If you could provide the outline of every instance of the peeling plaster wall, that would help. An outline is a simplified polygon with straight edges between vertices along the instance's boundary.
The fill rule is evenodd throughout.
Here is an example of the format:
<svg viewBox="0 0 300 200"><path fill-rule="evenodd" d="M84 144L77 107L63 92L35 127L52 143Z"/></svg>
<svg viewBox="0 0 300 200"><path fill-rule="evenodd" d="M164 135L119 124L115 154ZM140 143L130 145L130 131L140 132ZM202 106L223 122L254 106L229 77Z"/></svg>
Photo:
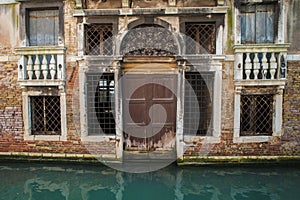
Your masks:
<svg viewBox="0 0 300 200"><path fill-rule="evenodd" d="M288 14L288 42L291 43L290 49L290 52L300 52L300 10L300 0L290 0Z"/></svg>
<svg viewBox="0 0 300 200"><path fill-rule="evenodd" d="M115 1L108 0L104 2L103 2L100 0L86 0L86 8L89 9L106 9L111 8L109 9L116 8L120 8L122 7L122 3L121 1L123 0L116 0L118 1L114 0Z"/></svg>
<svg viewBox="0 0 300 200"><path fill-rule="evenodd" d="M130 3L131 1L130 7L133 8L156 8L169 7L169 0L129 0ZM116 8L121 8L122 6L122 0L107 0L103 2L98 0L86 0L86 8L91 9L104 9L111 8L109 9ZM204 7L215 6L217 5L216 0L177 0L177 2L176 6L179 7Z"/></svg>
<svg viewBox="0 0 300 200"><path fill-rule="evenodd" d="M17 45L18 41L18 16L19 18L18 11L19 7L18 4L8 4L4 5L1 5L0 8L0 55L4 54L8 51L9 51Z"/></svg>

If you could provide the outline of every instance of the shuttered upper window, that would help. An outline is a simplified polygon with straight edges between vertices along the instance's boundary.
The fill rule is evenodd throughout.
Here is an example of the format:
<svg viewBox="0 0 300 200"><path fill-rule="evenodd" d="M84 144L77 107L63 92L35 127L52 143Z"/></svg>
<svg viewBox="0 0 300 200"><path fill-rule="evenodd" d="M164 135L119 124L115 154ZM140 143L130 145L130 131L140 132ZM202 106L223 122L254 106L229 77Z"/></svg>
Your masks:
<svg viewBox="0 0 300 200"><path fill-rule="evenodd" d="M29 45L32 46L49 46L56 45L58 44L59 24L59 10L57 9L51 9L47 10L29 10L28 13L28 24L29 26L28 31Z"/></svg>
<svg viewBox="0 0 300 200"><path fill-rule="evenodd" d="M240 8L241 34L241 41L243 44L248 43L273 43L275 38L277 25L277 3L269 3L267 4L242 4Z"/></svg>

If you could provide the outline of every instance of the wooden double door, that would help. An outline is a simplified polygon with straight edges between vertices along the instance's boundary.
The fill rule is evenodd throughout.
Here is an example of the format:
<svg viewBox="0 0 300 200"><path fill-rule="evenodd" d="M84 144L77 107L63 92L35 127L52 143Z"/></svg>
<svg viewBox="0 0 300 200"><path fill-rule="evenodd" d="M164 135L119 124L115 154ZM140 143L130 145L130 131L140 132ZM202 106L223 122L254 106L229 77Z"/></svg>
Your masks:
<svg viewBox="0 0 300 200"><path fill-rule="evenodd" d="M175 149L176 127L176 114L177 100L176 96L177 90L177 74L125 74L122 78L123 113L124 149L128 151L144 151L167 150L171 150Z"/></svg>

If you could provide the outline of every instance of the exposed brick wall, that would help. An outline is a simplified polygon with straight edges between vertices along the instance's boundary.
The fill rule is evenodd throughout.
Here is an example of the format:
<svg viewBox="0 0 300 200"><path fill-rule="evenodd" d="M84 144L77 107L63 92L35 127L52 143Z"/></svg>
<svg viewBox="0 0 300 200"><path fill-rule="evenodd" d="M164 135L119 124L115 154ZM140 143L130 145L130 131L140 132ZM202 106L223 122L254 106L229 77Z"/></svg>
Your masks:
<svg viewBox="0 0 300 200"><path fill-rule="evenodd" d="M0 152L27 152L50 153L73 153L86 154L90 153L89 150L95 150L93 153L110 154L115 154L115 142L98 142L96 148L91 148L91 144L83 144L80 139L80 126L79 115L80 111L79 106L78 91L78 68L77 63L72 61L77 54L77 19L72 16L73 1L65 1L64 17L65 31L65 45L67 48L67 54L66 73L67 77L66 84L66 91L67 95L66 99L67 103L67 141L32 141L28 140L24 141L24 130L22 108L22 90L17 81L18 74L17 71L17 57L14 53L14 47L4 45L4 43L0 44L1 48L0 53L2 60L0 60Z"/></svg>
<svg viewBox="0 0 300 200"><path fill-rule="evenodd" d="M273 137L270 141L261 143L233 143L232 136L233 138L233 115L233 107L232 109L234 93L232 85L231 86L233 78L228 65L225 72L223 69L223 83L222 106L222 126L221 143L203 146L200 142L186 148L184 157L187 158L191 156L211 155L216 156L260 156L267 155L265 156L288 155L300 155L300 126L299 122L300 118L300 61L294 62L288 62L288 75L284 92L283 115L283 135L280 137Z"/></svg>
<svg viewBox="0 0 300 200"><path fill-rule="evenodd" d="M81 132L80 127L80 118L78 70L78 64L76 60L78 40L77 35L77 18L73 16L74 1L66 0L64 3L64 41L67 48L66 64L67 76L66 84L67 122L67 141L24 141L23 137L24 131L23 127L22 104L22 90L17 81L17 61L13 52L13 47L0 43L0 55L3 61L0 61L0 152L28 152L51 153L89 153L87 147L95 151L95 153L115 154L115 142L102 142L94 146L82 143L80 139ZM210 146L203 146L199 141L186 148L185 156L189 156L205 154L210 151L209 155L226 155L230 156L239 155L300 155L300 150L299 146L300 136L300 62L288 62L288 78L284 94L283 117L283 123L284 135L281 137L275 137L272 141L261 143L253 143L241 144L233 143L234 85L234 81L233 62L227 62L223 63L222 84L222 118L222 124L221 143Z"/></svg>
<svg viewBox="0 0 300 200"><path fill-rule="evenodd" d="M300 117L300 61L289 61L288 64L288 72L287 70L288 78L284 92L283 115L283 124L284 132L282 139L287 142L281 148L284 153L289 154L300 154L300 123L299 125Z"/></svg>
<svg viewBox="0 0 300 200"><path fill-rule="evenodd" d="M23 132L22 107L21 108L22 102L21 89L17 83L17 66L15 62L0 62L0 123L0 133L3 134L10 133L8 134L13 134L15 138L19 139Z"/></svg>

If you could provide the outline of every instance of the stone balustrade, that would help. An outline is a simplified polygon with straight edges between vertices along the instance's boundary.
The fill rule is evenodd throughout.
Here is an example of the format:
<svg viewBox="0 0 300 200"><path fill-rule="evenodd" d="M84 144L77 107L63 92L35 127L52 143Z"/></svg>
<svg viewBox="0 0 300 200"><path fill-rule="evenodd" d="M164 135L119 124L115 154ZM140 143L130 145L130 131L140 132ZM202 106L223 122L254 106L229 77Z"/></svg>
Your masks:
<svg viewBox="0 0 300 200"><path fill-rule="evenodd" d="M239 45L235 46L235 80L279 80L286 79L287 65L286 57L288 45L284 44L272 44L268 45Z"/></svg>
<svg viewBox="0 0 300 200"><path fill-rule="evenodd" d="M18 65L18 81L25 81L33 83L33 84L39 82L40 84L42 80L43 82L56 81L65 81L65 48L61 47L22 47L16 49L16 53L21 56L20 57Z"/></svg>

